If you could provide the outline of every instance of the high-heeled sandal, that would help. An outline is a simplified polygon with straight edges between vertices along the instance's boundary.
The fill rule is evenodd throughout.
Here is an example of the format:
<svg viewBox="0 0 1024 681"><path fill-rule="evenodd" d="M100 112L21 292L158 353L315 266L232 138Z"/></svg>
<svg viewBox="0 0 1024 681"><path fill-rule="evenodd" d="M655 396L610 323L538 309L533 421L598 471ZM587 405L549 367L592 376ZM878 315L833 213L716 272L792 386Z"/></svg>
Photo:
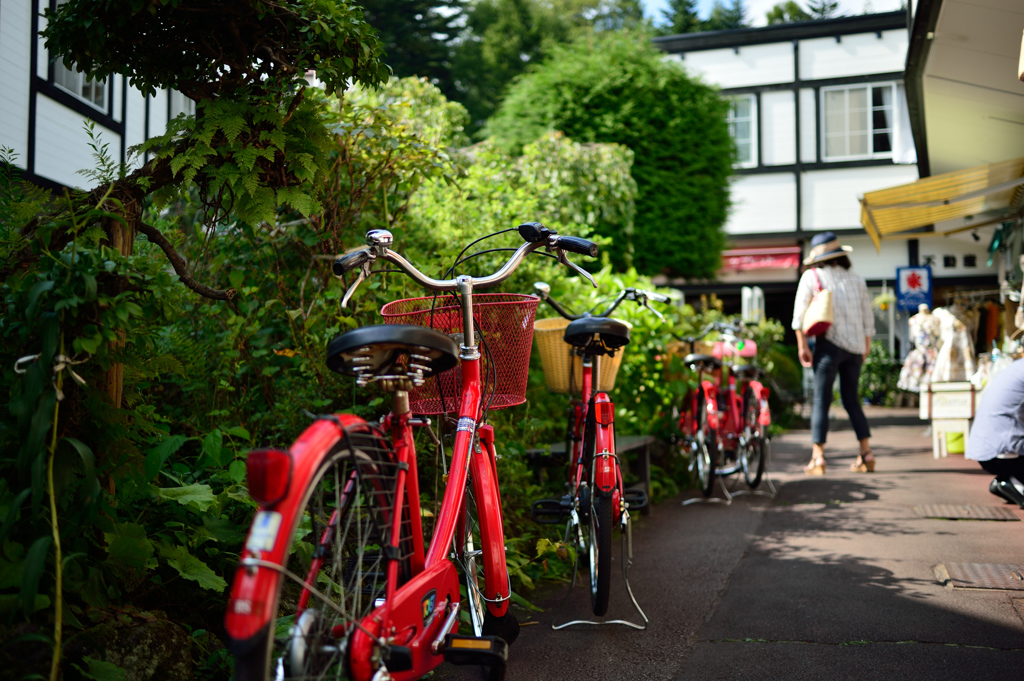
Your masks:
<svg viewBox="0 0 1024 681"><path fill-rule="evenodd" d="M804 473L808 475L825 475L826 471L826 463L825 459L822 458L818 459L812 459L811 462L803 467Z"/></svg>
<svg viewBox="0 0 1024 681"><path fill-rule="evenodd" d="M863 473L870 472L874 472L875 468L875 460L871 451L869 449L866 453L859 455L856 461L852 464L850 466L851 471Z"/></svg>

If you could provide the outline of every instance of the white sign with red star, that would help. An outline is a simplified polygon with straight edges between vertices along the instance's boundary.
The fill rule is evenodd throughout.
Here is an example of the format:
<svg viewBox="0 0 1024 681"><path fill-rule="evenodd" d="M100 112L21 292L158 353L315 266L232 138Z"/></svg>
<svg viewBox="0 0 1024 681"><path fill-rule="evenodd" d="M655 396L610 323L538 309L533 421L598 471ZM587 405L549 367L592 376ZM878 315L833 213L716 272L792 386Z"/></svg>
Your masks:
<svg viewBox="0 0 1024 681"><path fill-rule="evenodd" d="M932 308L932 276L930 267L907 267L897 268L896 283L897 308L903 310L916 311L921 304L925 304Z"/></svg>

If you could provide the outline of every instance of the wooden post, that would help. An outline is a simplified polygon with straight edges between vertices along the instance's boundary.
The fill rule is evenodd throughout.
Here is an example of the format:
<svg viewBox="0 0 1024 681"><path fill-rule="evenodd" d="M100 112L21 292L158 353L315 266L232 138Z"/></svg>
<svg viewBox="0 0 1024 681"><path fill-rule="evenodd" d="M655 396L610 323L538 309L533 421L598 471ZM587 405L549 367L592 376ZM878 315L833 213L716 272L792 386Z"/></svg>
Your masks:
<svg viewBox="0 0 1024 681"><path fill-rule="evenodd" d="M126 219L127 224L112 218L106 218L104 226L109 238L109 246L124 256L133 256L133 246L135 233L134 220ZM111 364L104 379L104 391L110 399L115 408L120 408L122 403L124 367L122 363ZM116 352L124 348L124 331L118 333L120 340L111 343L111 349Z"/></svg>

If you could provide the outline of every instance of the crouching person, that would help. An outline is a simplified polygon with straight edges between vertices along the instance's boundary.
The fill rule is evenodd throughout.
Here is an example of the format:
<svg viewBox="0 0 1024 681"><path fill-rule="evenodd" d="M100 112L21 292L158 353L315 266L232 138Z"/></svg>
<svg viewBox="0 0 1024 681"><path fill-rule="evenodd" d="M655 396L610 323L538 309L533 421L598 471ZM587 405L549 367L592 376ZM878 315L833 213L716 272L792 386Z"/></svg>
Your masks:
<svg viewBox="0 0 1024 681"><path fill-rule="evenodd" d="M996 476L989 486L990 492L1024 508L1024 361L1017 361L993 377L983 392L970 433L965 457L978 461L984 470Z"/></svg>

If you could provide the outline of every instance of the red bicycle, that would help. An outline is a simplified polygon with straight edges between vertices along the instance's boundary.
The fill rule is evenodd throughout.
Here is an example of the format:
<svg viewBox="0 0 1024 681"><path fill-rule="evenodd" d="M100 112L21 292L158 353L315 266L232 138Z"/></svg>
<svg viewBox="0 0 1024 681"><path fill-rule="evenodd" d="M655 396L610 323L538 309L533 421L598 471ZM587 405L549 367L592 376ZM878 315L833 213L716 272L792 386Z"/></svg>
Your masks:
<svg viewBox="0 0 1024 681"><path fill-rule="evenodd" d="M771 422L768 400L769 390L760 382L761 370L749 360L756 357L757 347L753 341L742 337L743 326L717 322L708 325L699 335L679 339L690 344L691 352L682 361L698 373L698 387L685 398L685 407L679 421L679 427L686 437L691 456L691 472L695 471L704 497L711 496L716 475L725 477L742 471L748 487L752 490L760 485L766 466L767 437L765 430ZM695 343L713 331L720 332L720 340L714 344L711 354L693 353ZM732 495L723 485L723 489L730 500Z"/></svg>
<svg viewBox="0 0 1024 681"><path fill-rule="evenodd" d="M633 301L665 320L662 315L648 305L649 301L668 302L668 296L633 288L623 289L603 313L573 315L550 297L550 286L539 281L534 287L539 296L564 318L571 321L564 331L564 340L572 349L573 354L581 358L580 399L574 400L569 412L567 452L569 459L569 493L560 499L546 499L533 503L533 518L541 524L558 524L568 515L565 539L586 556L589 567L591 604L595 616L607 614L610 593L612 530L618 525L625 541L631 531L630 510L641 512L649 503L644 489L625 488L615 445L614 424L614 405L607 392L599 391L602 357L611 358L629 343L631 325L609 317L623 301ZM632 547L626 546L623 559L624 573L630 597L646 623L647 618L637 604L629 588L627 572ZM583 622L575 621L551 627L557 629ZM571 361L568 365L570 374L576 365ZM575 377L570 377L569 385L575 384ZM623 621L616 623L638 626Z"/></svg>
<svg viewBox="0 0 1024 681"><path fill-rule="evenodd" d="M319 416L288 450L264 449L251 452L247 461L249 493L259 503L235 577L225 621L238 680L295 679L418 680L443 661L489 667L491 679L503 679L508 645L515 640L520 626L509 606L511 587L506 564L493 428L485 423L487 409L523 403L537 297L474 293L505 281L531 252L545 248L569 267L566 251L596 256L597 246L584 239L558 235L536 222L517 227L525 242L495 274L479 278L463 276L442 280L427 277L391 248L392 234L382 229L367 233L367 247L344 256L334 263L335 275L358 269L359 275L343 300L344 305L378 260L387 260L427 289L459 294L458 304L438 306L428 299L392 302L381 311L397 324L363 327L340 335L327 345L327 367L355 377L359 386L375 382L393 394L391 413L378 424L347 414ZM457 406L458 422L444 493L429 546L425 548L413 427L430 428L430 419L412 414L449 412ZM468 608L473 630L468 635L455 634L461 607ZM498 366L513 345L519 354L514 372ZM465 580L465 598L460 593L459 572ZM459 330L459 344L448 334ZM461 360L461 372L449 371Z"/></svg>

